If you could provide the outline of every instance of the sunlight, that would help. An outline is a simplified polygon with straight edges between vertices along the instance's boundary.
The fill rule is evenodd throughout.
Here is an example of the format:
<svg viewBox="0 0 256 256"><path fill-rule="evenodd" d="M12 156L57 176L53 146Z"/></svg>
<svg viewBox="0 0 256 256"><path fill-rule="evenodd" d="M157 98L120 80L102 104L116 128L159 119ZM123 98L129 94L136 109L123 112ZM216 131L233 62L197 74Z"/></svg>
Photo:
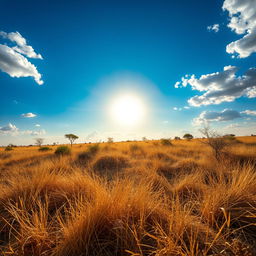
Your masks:
<svg viewBox="0 0 256 256"><path fill-rule="evenodd" d="M125 95L121 95L115 98L112 103L110 109L111 115L115 122L116 122L121 125L127 125L132 126L137 124L142 121L143 118L145 113L145 109L144 105L142 101L139 97L129 94Z"/></svg>

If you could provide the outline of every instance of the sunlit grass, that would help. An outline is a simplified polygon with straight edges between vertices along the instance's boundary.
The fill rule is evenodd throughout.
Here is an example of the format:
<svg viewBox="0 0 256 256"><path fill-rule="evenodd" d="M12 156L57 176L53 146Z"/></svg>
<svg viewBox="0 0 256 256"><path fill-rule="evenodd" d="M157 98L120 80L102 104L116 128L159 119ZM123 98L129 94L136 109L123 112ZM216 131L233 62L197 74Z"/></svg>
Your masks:
<svg viewBox="0 0 256 256"><path fill-rule="evenodd" d="M50 146L53 150L42 152L38 151L38 147L18 147L8 153L0 148L0 248L2 255L65 255L69 256L86 255L131 255L135 256L150 255L164 256L173 255L255 255L256 223L256 137L242 137L237 138L238 142L230 144L225 150L220 161L215 159L210 148L198 140L184 141L173 141L167 145L157 141L87 144L73 145L71 155L58 156L54 154L57 146Z"/></svg>

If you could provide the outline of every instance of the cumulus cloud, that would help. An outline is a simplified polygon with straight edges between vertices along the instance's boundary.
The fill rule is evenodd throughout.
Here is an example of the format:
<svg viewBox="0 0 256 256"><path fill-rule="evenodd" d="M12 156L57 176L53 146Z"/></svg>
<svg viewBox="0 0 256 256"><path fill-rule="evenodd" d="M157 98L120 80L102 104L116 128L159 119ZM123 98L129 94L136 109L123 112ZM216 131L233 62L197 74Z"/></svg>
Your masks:
<svg viewBox="0 0 256 256"><path fill-rule="evenodd" d="M242 38L236 41L232 42L226 47L226 51L231 54L236 54L240 58L244 58L249 56L256 51L256 0L225 0L222 9L228 11L230 19L229 24L228 22L228 27L237 34L243 36Z"/></svg>
<svg viewBox="0 0 256 256"><path fill-rule="evenodd" d="M236 73L238 68L234 66L226 66L222 72L219 72L203 75L199 78L197 78L193 75L189 77L187 76L183 77L181 83L184 88L189 84L193 88L191 89L201 92L205 92L201 95L197 95L189 99L188 102L191 106L195 106L198 107L202 105L219 104L223 102L231 102L240 97L244 96L250 98L256 98L256 68L251 68L242 76L237 76Z"/></svg>
<svg viewBox="0 0 256 256"><path fill-rule="evenodd" d="M179 88L179 86L181 83L180 82L176 82L174 86L175 88Z"/></svg>
<svg viewBox="0 0 256 256"><path fill-rule="evenodd" d="M5 39L15 44L14 46L10 46L6 44L0 44L0 70L8 74L12 77L33 77L36 82L40 85L44 83L41 78L41 74L38 71L36 67L32 63L28 61L27 57L30 58L42 59L42 55L35 53L33 47L27 44L25 37L24 39L19 32L15 32L7 33L3 31L0 31L0 38Z"/></svg>
<svg viewBox="0 0 256 256"><path fill-rule="evenodd" d="M41 55L42 54L37 54L32 47L33 46L27 45L26 39L18 32L13 32L7 33L3 31L0 31L0 34L3 38L8 39L12 42L16 44L17 45L13 47L14 50L30 58L43 59Z"/></svg>
<svg viewBox="0 0 256 256"><path fill-rule="evenodd" d="M214 31L216 34L219 30L219 24L212 24L214 25L207 26L207 30L210 31Z"/></svg>
<svg viewBox="0 0 256 256"><path fill-rule="evenodd" d="M40 127L42 125L39 124L35 124L36 127Z"/></svg>
<svg viewBox="0 0 256 256"><path fill-rule="evenodd" d="M237 118L241 118L241 116L239 112L235 110L228 109L224 109L224 110L220 112L212 111L203 111L198 117L193 119L193 124L196 125L206 124L210 122L219 121L229 121L233 120Z"/></svg>
<svg viewBox="0 0 256 256"><path fill-rule="evenodd" d="M0 134L13 134L18 133L18 128L14 125L10 123L8 125L1 127L0 128Z"/></svg>
<svg viewBox="0 0 256 256"><path fill-rule="evenodd" d="M252 116L256 116L256 111L254 110L244 110L246 111L242 111L241 114L251 115Z"/></svg>
<svg viewBox="0 0 256 256"><path fill-rule="evenodd" d="M32 118L38 116L36 114L29 112L30 113L25 113L20 116L27 118Z"/></svg>
<svg viewBox="0 0 256 256"><path fill-rule="evenodd" d="M38 130L21 130L18 128L13 124L10 123L5 126L1 127L0 128L0 135L12 135L10 136L26 135L37 136L46 134L46 131L44 129Z"/></svg>

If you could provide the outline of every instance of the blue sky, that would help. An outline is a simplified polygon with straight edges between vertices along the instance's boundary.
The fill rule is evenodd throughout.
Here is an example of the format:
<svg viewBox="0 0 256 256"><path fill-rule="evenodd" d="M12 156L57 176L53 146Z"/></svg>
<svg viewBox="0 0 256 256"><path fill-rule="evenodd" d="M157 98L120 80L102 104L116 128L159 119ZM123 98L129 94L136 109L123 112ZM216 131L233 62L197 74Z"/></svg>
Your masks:
<svg viewBox="0 0 256 256"><path fill-rule="evenodd" d="M18 1L1 0L0 53L0 145L13 144L33 144L35 136L45 138L45 143L65 142L64 133L76 133L79 137L79 142L104 140L113 136L115 140L138 139L142 137L155 138L181 136L187 131L199 136L198 130L203 123L209 123L213 127L223 133L234 133L240 135L256 133L256 73L255 68L256 44L256 1L243 0L191 1L187 0L167 1L110 1ZM110 109L112 102L129 94L134 95L144 106L144 115L132 126L116 122L111 116Z"/></svg>

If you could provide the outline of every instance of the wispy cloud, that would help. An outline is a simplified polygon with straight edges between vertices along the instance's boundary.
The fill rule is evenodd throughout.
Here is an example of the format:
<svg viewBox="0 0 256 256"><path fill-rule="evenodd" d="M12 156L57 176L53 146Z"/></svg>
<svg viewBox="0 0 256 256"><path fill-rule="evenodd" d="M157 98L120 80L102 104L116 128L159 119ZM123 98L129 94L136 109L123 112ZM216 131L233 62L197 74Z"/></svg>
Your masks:
<svg viewBox="0 0 256 256"><path fill-rule="evenodd" d="M19 32L15 32L7 33L3 31L0 31L0 38L8 40L8 43L14 43L14 46L10 46L6 44L0 44L0 70L8 74L12 77L33 77L36 82L40 85L43 84L43 80L41 79L41 75L38 71L35 65L28 61L27 57L28 58L42 59L41 54L37 54L31 46L27 44L26 40Z"/></svg>
<svg viewBox="0 0 256 256"><path fill-rule="evenodd" d="M256 110L246 110L239 113L244 114L252 116L256 116Z"/></svg>
<svg viewBox="0 0 256 256"><path fill-rule="evenodd" d="M219 24L212 24L214 25L207 26L207 30L210 31L214 31L216 34L219 30L219 26L220 28Z"/></svg>
<svg viewBox="0 0 256 256"><path fill-rule="evenodd" d="M32 130L28 130L20 131L19 134L22 135L29 135L34 136L45 135L46 133L47 132L43 129L41 130L36 131Z"/></svg>

